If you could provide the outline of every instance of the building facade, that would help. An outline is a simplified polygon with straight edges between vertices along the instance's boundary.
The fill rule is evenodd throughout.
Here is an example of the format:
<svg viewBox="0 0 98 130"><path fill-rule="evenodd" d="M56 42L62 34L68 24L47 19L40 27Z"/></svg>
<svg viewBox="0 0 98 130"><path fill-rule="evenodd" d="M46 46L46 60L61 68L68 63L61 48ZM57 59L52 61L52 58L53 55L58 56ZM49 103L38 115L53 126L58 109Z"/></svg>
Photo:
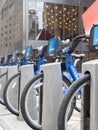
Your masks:
<svg viewBox="0 0 98 130"><path fill-rule="evenodd" d="M47 44L48 40L53 37L58 35L61 39L65 39L69 38L71 39L78 34L82 34L84 30L83 29L81 15L91 4L94 0L67 0L6 0L2 0L2 5L0 8L0 21L1 25L0 30L0 54L11 53L15 50L20 50L25 48L26 46L31 45L35 48L40 45Z"/></svg>
<svg viewBox="0 0 98 130"><path fill-rule="evenodd" d="M10 53L14 51L14 50L18 50L18 49L22 48L23 36L23 10L22 8L23 4L22 2L24 1L20 0L5 0L5 2L4 2L0 11L0 16L1 28L0 35L1 33L0 42L1 40L0 45L0 52L1 54Z"/></svg>

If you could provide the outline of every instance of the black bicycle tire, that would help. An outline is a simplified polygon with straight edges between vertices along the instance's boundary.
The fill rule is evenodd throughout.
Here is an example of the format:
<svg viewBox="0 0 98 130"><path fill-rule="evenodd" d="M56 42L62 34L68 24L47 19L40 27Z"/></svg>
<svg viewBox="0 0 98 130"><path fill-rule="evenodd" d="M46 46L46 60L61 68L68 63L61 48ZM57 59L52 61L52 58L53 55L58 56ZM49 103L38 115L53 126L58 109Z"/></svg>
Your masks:
<svg viewBox="0 0 98 130"><path fill-rule="evenodd" d="M74 102L71 106L71 108L68 114L68 120L69 120L72 114L74 109L76 106L76 98L72 99L74 100ZM62 77L62 79L66 84L67 82L68 87L70 87L71 83L67 78L68 77Z"/></svg>
<svg viewBox="0 0 98 130"><path fill-rule="evenodd" d="M27 124L29 125L32 129L35 129L35 130L42 130L42 128L37 126L36 124L34 124L34 123L32 124L32 122L29 120L29 117L27 116L27 114L26 114L26 109L25 109L25 100L27 99L25 97L26 97L26 94L32 84L33 84L36 80L40 78L43 78L43 74L42 73L38 75L29 81L24 90L24 89L21 97L21 111L22 111L22 114L25 121L26 121ZM71 83L70 82L66 77L63 77L62 79L68 85L68 87L70 86ZM68 115L68 121L70 119L72 113L75 106L75 103L74 106L72 106L72 109L70 109L69 115ZM76 100L74 99L74 100ZM75 102L75 101L74 101Z"/></svg>
<svg viewBox="0 0 98 130"><path fill-rule="evenodd" d="M3 96L5 104L8 110L12 113L17 116L19 116L19 111L18 110L14 110L13 107L9 104L8 95L7 97L7 92L12 81L16 78L20 76L21 74L19 71L18 73L12 76L7 82L5 86Z"/></svg>
<svg viewBox="0 0 98 130"><path fill-rule="evenodd" d="M71 82L66 78L68 77L64 77L61 79L65 81L63 82L66 82L69 87L71 84ZM72 108L73 107L74 107L76 111L81 112L80 108L74 104L76 104L77 103L73 104ZM68 120L69 120L72 114L73 110L71 111L70 112L68 116ZM75 100L77 99L73 99ZM75 102L76 101L74 101L74 102Z"/></svg>
<svg viewBox="0 0 98 130"><path fill-rule="evenodd" d="M22 94L21 99L21 110L23 117L26 122L32 129L37 130L42 130L42 128L38 126L34 123L34 124L30 121L27 115L25 107L25 100L26 94L33 82L34 83L37 79L42 78L43 78L43 73L41 73L39 74L29 81L25 87Z"/></svg>
<svg viewBox="0 0 98 130"><path fill-rule="evenodd" d="M64 125L65 127L65 114L67 110L67 107L71 98L73 95L79 88L82 84L87 82L90 81L90 76L91 75L87 74L81 77L81 78L77 80L72 84L70 88L67 92L62 102L59 110L58 119L58 130L65 130Z"/></svg>
<svg viewBox="0 0 98 130"><path fill-rule="evenodd" d="M1 73L0 78L1 78L9 73L6 72L2 74ZM0 99L0 104L5 105L5 103L3 99Z"/></svg>
<svg viewBox="0 0 98 130"><path fill-rule="evenodd" d="M7 82L5 86L3 97L4 97L4 101L8 110L12 113L17 116L19 116L19 111L17 109L15 112L15 107L14 109L12 105L11 107L11 104L9 104L7 93L7 92L9 88L9 86L13 80L19 76L20 76L20 73L16 73L18 74L13 75ZM70 82L66 77L63 77L64 82L66 82L69 87L71 83ZM70 114L69 118L71 115L70 116L71 112L70 111L69 116Z"/></svg>

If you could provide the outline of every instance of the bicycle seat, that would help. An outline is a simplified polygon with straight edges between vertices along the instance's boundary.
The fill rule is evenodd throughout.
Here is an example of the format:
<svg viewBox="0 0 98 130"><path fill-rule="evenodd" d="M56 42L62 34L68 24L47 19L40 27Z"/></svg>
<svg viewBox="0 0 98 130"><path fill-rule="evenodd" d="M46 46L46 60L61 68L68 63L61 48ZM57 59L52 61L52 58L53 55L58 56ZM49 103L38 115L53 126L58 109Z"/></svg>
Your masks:
<svg viewBox="0 0 98 130"><path fill-rule="evenodd" d="M70 40L68 39L64 40L61 41L61 42L64 47L68 47L70 43Z"/></svg>
<svg viewBox="0 0 98 130"><path fill-rule="evenodd" d="M72 56L73 57L77 59L81 59L85 57L85 54L77 54L73 53Z"/></svg>
<svg viewBox="0 0 98 130"><path fill-rule="evenodd" d="M41 47L37 47L38 52L39 51L42 51L43 47L44 46L39 46Z"/></svg>

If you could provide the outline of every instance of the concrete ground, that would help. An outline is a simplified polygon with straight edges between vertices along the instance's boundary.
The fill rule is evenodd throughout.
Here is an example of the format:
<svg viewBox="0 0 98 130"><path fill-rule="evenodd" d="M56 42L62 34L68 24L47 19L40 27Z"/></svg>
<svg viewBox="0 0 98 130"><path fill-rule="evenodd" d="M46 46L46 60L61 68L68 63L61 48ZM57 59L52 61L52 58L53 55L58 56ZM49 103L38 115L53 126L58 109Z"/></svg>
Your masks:
<svg viewBox="0 0 98 130"><path fill-rule="evenodd" d="M17 117L9 112L6 108L6 107L0 104L0 130L33 130L24 122L26 121L19 121Z"/></svg>
<svg viewBox="0 0 98 130"><path fill-rule="evenodd" d="M33 130L23 121L19 121L16 116L10 113L6 108L6 107L0 104L0 130ZM80 113L75 110L74 109L73 115L70 120L68 124L68 126L69 126L71 127L67 129L70 130L80 130ZM80 102L79 103L80 105Z"/></svg>

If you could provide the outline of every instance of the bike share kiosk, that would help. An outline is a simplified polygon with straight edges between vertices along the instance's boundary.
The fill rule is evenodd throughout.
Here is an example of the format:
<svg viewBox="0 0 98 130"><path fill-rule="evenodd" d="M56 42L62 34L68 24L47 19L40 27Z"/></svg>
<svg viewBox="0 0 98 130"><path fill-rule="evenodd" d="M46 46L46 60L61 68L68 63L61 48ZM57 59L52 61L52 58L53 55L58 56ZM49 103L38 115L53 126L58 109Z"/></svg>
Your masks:
<svg viewBox="0 0 98 130"><path fill-rule="evenodd" d="M98 59L94 60L93 60L83 63L82 70L83 73L88 72L90 73L91 77L91 81L90 86L87 86L89 87L85 90L84 88L84 93L83 97L84 96L82 104L83 103L84 103L83 112L82 110L83 117L82 126L82 130L98 130L98 114L97 116L98 110ZM92 30L91 28L90 39L90 51L93 52L98 53L98 25L93 25ZM90 113L88 117L86 117L86 110L88 109L87 107L89 103L90 105Z"/></svg>

